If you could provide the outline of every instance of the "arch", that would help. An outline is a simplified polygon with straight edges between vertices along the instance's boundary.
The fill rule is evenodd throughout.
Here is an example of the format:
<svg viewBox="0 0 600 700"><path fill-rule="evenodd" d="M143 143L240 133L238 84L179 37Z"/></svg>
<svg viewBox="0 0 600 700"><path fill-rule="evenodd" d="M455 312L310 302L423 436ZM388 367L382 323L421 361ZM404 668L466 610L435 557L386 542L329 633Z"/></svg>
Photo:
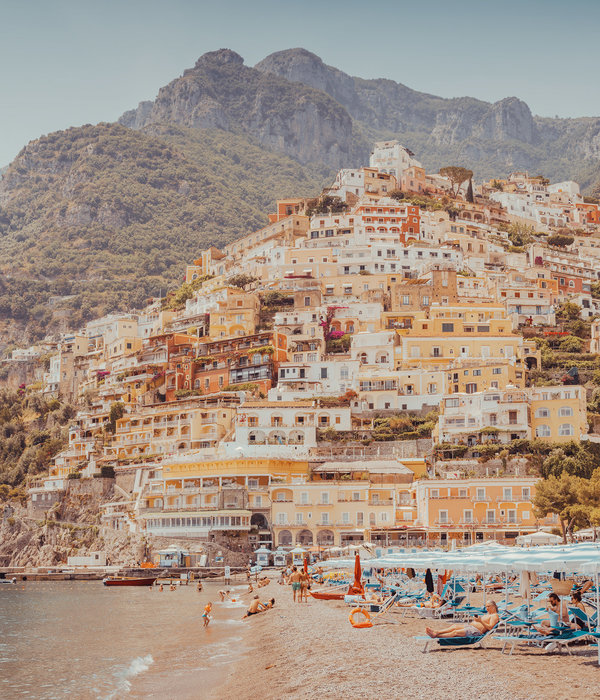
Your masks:
<svg viewBox="0 0 600 700"><path fill-rule="evenodd" d="M250 524L251 526L255 526L263 530L269 529L269 524L267 519L265 515L261 513L253 513L251 517Z"/></svg>
<svg viewBox="0 0 600 700"><path fill-rule="evenodd" d="M354 333L354 321L350 321L345 324L345 328L344 331L346 334L350 334Z"/></svg>
<svg viewBox="0 0 600 700"><path fill-rule="evenodd" d="M541 424L536 427L536 437L550 437L551 435L551 430L549 426L545 424Z"/></svg>
<svg viewBox="0 0 600 700"><path fill-rule="evenodd" d="M291 546L293 542L292 533L288 530L281 530L278 535L278 544L282 546Z"/></svg>
<svg viewBox="0 0 600 700"><path fill-rule="evenodd" d="M368 362L368 356L366 352L362 352L359 356L359 360L361 364L367 364Z"/></svg>
<svg viewBox="0 0 600 700"><path fill-rule="evenodd" d="M298 532L296 536L296 544L304 545L305 546L309 546L313 544L313 534L310 530L304 529Z"/></svg>
<svg viewBox="0 0 600 700"><path fill-rule="evenodd" d="M537 358L533 357L528 357L524 359L528 370L537 369Z"/></svg>
<svg viewBox="0 0 600 700"><path fill-rule="evenodd" d="M287 443L287 439L286 435L283 431L279 430L274 430L269 433L268 438L268 443L275 445L284 445Z"/></svg>
<svg viewBox="0 0 600 700"><path fill-rule="evenodd" d="M300 445L304 444L304 432L300 430L292 430L289 434L288 440L288 444L293 445Z"/></svg>
<svg viewBox="0 0 600 700"><path fill-rule="evenodd" d="M334 543L334 532L328 529L324 529L317 532L317 544L320 546L332 546Z"/></svg>
<svg viewBox="0 0 600 700"><path fill-rule="evenodd" d="M266 437L264 432L260 430L251 430L248 434L248 442L251 444L265 444L266 440Z"/></svg>

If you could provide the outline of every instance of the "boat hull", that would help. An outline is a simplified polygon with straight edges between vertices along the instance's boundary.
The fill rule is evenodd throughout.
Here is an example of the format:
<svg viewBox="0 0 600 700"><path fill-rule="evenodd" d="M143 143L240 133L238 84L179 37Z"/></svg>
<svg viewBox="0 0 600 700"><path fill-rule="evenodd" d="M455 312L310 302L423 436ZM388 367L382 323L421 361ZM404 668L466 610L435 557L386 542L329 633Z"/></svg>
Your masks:
<svg viewBox="0 0 600 700"><path fill-rule="evenodd" d="M346 592L342 592L310 591L310 594L313 598L323 600L343 600L347 594Z"/></svg>
<svg viewBox="0 0 600 700"><path fill-rule="evenodd" d="M103 584L106 586L152 586L154 583L157 577L132 577L128 578L107 578L103 579Z"/></svg>

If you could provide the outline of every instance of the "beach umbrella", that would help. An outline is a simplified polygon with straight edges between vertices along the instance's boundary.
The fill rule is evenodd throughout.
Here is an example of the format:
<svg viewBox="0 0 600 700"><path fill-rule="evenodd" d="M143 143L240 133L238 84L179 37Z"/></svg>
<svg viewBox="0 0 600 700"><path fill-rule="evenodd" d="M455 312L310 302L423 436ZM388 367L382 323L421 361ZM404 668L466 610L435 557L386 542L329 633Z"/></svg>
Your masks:
<svg viewBox="0 0 600 700"><path fill-rule="evenodd" d="M360 561L360 556L357 551L355 556L354 571L354 583L350 587L348 593L350 595L364 594L364 588L361 581L362 571Z"/></svg>

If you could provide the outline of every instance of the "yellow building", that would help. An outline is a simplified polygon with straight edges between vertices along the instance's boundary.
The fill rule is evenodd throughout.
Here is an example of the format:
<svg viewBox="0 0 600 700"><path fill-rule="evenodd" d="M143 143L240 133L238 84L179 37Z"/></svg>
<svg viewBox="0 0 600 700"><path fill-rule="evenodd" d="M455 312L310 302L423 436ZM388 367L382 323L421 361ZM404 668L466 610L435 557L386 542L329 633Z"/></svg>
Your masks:
<svg viewBox="0 0 600 700"><path fill-rule="evenodd" d="M540 526L554 524L554 518L539 520L534 515L533 501L537 479L525 478L480 478L476 479L434 479L419 482L415 485L419 524L426 529L428 542L446 544L453 539L465 544L492 539L497 539L512 542L519 535L536 531Z"/></svg>
<svg viewBox="0 0 600 700"><path fill-rule="evenodd" d="M180 462L174 461L164 464L161 477L148 482L143 493L144 502L139 515L143 529L153 534L167 536L189 536L209 540L218 536L237 537L254 544L271 544L271 492L281 487L285 487L295 481L307 479L308 473L308 462L282 459L266 459L230 459L201 462Z"/></svg>
<svg viewBox="0 0 600 700"><path fill-rule="evenodd" d="M553 442L567 442L573 440L579 442L582 436L587 434L588 429L586 395L585 388L581 386L552 386L550 387L531 387L530 392L531 422L532 437Z"/></svg>

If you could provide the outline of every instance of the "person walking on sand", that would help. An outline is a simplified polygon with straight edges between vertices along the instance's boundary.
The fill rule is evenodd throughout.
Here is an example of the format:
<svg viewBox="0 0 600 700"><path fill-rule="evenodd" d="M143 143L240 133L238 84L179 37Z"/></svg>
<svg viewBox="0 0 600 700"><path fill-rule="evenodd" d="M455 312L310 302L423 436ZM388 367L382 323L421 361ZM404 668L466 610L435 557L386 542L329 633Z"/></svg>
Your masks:
<svg viewBox="0 0 600 700"><path fill-rule="evenodd" d="M298 571L296 566L292 566L292 572L289 578L289 583L292 585L293 599L294 602L301 602L301 590L302 574ZM296 597L298 593L298 601Z"/></svg>
<svg viewBox="0 0 600 700"><path fill-rule="evenodd" d="M301 577L300 602L302 602L302 598L304 598L304 602L309 602L307 597L308 593L309 581L309 576L303 569L300 573Z"/></svg>

